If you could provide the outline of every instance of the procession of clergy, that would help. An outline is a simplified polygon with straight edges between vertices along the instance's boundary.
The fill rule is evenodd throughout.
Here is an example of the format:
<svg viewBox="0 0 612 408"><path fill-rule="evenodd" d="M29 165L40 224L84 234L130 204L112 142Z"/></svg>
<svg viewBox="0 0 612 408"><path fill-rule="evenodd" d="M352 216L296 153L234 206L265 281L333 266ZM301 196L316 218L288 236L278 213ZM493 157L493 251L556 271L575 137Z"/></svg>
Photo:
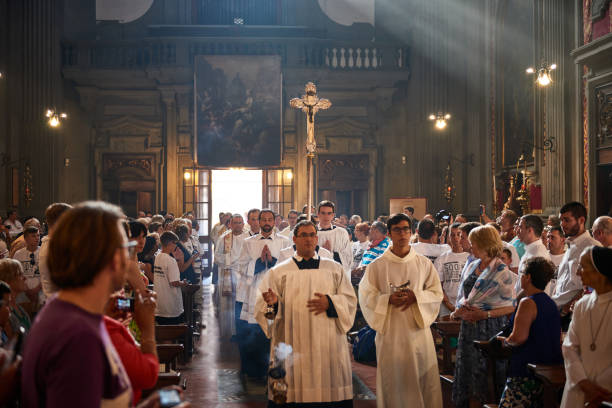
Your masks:
<svg viewBox="0 0 612 408"><path fill-rule="evenodd" d="M457 235L455 242L469 237L472 245L453 287L459 294L450 295L432 261L443 254L420 254L411 238L415 228L413 217L400 212L378 222L386 232L376 243L364 248L370 255L360 281L351 283L351 270L354 274L352 234L357 234L359 226L351 231L336 225L334 204L328 200L311 209L313 221L293 210L288 214L289 225L282 229L276 224L274 211L254 209L247 213L247 227L240 214L221 214L222 221L213 228L211 235L215 244L215 295L222 338L237 342L241 361L241 375L252 380L265 381L271 361L278 361L278 345L291 345L292 353L283 356L287 387L285 406L326 407L353 407L352 364L346 336L353 326L358 305L367 324L376 331L377 407L442 407L442 395L435 344L430 327L448 306L467 324L477 324L467 317L470 313L482 313L485 321L501 310L505 318L517 310L525 317L532 295L545 292L539 279L522 260L517 272L518 262L499 263L502 252L486 255L479 254L477 237L489 236L495 247L503 248L499 228L475 223L460 230L457 223L448 226L447 236ZM582 294L583 285L576 271L588 269L580 255L589 258L591 267L604 278L589 280L592 292L575 304L579 296L573 296L571 304L574 315L591 319L591 326L570 327L564 343L572 362L564 395L564 407L582 406L587 402L608 400L612 387L612 320L606 312L612 298L611 248L594 252L591 245L598 244L587 231L588 239L583 237L585 216L581 226L581 242L568 240L564 260L569 265L566 272L560 271L552 292ZM531 341L529 329L524 334L508 319L509 329L501 340L508 347ZM578 339L588 330L597 330L597 351L580 350ZM526 245L533 258L542 245L538 235L537 243ZM524 300L517 302L517 293L527 288ZM511 400L521 393L510 393L509 382L505 392ZM449 250L449 256L462 251L441 244ZM269 406L277 407L270 390ZM562 327L558 317L550 328ZM457 365L461 367L462 354L458 350ZM484 384L471 384L471 388L483 388ZM467 290L469 276L476 276ZM539 322L534 314L532 330ZM527 403L506 406L532 406Z"/></svg>

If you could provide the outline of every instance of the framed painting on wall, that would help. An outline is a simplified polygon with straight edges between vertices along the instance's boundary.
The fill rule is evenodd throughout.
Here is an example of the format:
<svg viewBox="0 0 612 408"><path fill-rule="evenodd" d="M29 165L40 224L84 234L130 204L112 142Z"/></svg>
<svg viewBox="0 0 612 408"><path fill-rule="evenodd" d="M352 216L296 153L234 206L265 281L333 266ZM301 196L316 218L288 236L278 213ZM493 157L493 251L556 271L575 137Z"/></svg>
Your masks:
<svg viewBox="0 0 612 408"><path fill-rule="evenodd" d="M263 56L201 55L195 57L195 82L196 96L195 101L198 163L203 166L218 167L259 167L280 165L282 142L281 104L282 90L281 63L280 56L272 55Z"/></svg>

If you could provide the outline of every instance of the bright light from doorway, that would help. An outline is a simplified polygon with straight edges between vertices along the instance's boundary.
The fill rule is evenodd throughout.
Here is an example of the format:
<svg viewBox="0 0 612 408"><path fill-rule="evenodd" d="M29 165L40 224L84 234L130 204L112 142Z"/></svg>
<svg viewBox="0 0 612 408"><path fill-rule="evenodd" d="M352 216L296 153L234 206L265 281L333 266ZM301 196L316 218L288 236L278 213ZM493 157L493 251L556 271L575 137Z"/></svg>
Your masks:
<svg viewBox="0 0 612 408"><path fill-rule="evenodd" d="M221 211L225 212L238 213L245 216L249 209L254 208L261 208L262 204L262 170L253 170L231 169L229 170L212 170L212 226L218 222L218 215Z"/></svg>

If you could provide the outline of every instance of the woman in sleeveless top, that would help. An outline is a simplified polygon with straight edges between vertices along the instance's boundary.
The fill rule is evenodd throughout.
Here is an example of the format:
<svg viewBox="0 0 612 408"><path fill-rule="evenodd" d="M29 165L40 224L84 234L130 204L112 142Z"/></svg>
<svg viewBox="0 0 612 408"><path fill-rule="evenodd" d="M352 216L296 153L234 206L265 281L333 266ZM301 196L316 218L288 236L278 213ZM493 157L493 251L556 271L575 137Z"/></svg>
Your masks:
<svg viewBox="0 0 612 408"><path fill-rule="evenodd" d="M505 347L510 347L512 351L506 384L499 406L503 408L519 406L527 408L542 406L542 396L543 388L542 383L527 369L527 364L561 364L563 360L561 349L561 327L560 316L555 302L543 291L554 274L555 268L551 262L542 257L536 257L527 261L524 272L521 276L521 287L525 295L521 300L517 309L512 318L513 330L508 337L498 337Z"/></svg>

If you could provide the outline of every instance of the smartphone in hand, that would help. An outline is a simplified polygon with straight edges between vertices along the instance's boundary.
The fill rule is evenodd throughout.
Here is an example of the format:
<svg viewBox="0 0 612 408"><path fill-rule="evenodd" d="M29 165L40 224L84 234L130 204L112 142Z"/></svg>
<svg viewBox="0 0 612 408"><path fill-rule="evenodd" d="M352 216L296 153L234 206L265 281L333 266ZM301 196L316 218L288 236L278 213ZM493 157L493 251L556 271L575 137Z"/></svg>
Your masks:
<svg viewBox="0 0 612 408"><path fill-rule="evenodd" d="M158 391L159 395L159 404L160 408L169 408L178 405L182 402L181 397L178 391L174 389L162 389Z"/></svg>

